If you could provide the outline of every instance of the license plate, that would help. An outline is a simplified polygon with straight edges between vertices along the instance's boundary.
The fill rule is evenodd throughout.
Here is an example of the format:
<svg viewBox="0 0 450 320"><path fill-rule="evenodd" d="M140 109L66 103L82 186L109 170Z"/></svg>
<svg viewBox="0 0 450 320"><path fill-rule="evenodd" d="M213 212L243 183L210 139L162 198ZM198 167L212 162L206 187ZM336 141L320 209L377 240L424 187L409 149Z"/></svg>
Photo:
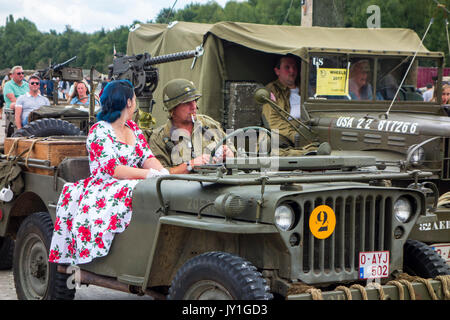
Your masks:
<svg viewBox="0 0 450 320"><path fill-rule="evenodd" d="M450 244L433 244L431 247L439 254L440 254L442 258L446 261L446 263L450 265Z"/></svg>
<svg viewBox="0 0 450 320"><path fill-rule="evenodd" d="M389 251L375 251L371 252L359 252L359 278L364 279L387 278L389 275Z"/></svg>

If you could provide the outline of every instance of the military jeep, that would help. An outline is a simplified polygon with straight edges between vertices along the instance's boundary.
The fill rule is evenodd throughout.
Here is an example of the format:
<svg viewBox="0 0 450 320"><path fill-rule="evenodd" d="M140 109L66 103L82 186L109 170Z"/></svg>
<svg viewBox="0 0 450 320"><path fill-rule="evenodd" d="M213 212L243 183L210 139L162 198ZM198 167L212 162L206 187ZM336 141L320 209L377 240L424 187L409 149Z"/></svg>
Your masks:
<svg viewBox="0 0 450 320"><path fill-rule="evenodd" d="M437 254L425 245L407 239L417 219L429 219L426 209L427 195L421 188L390 187L387 180L410 177L423 178L431 173L414 171L392 172L373 169L376 159L367 157L321 156L274 158L235 158L222 164L197 167L194 174L161 176L140 181L133 191L133 217L127 229L115 237L108 255L78 266L59 265L48 262L57 202L64 183L77 181L89 175L88 157L67 157L59 163L40 161L31 156L27 160L20 158L19 163L24 169L22 175L25 185L23 192L14 195L12 201L1 203L0 236L16 239L13 268L16 290L19 299L73 299L77 284L91 284L142 295L147 294L157 299L312 299L312 295L299 290L302 286L321 291L326 299L345 299L346 295L335 287L345 285L365 285L369 279L381 278L382 287L366 287L361 290L347 288L355 299L378 299L380 288L391 300L400 298L400 288L386 283L405 271L421 277L432 278L449 273L449 268ZM429 299L431 295L424 283L412 282L414 291L401 297L410 299L415 292L420 299ZM437 299L443 299L442 288L446 282L428 280ZM60 138L54 137L54 145L58 145Z"/></svg>

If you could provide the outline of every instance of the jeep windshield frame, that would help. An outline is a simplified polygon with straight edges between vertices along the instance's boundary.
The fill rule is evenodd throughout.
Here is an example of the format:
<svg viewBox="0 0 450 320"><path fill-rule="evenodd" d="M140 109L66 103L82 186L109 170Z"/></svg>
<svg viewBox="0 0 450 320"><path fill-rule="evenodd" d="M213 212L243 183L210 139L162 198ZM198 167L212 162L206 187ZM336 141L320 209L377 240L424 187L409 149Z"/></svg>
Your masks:
<svg viewBox="0 0 450 320"><path fill-rule="evenodd" d="M305 102L310 103L321 103L326 104L330 102L342 104L349 106L357 104L377 104L384 105L387 109L414 56L414 52L365 51L358 50L326 49L309 48L308 53L308 60L303 60L301 73L302 97L306 97ZM414 105L440 106L441 102L443 68L444 62L444 55L440 52L418 53L395 102L396 107L403 108ZM416 89L418 65L437 68L436 93L437 101L424 102ZM359 97L352 92L356 86L361 88ZM366 81L364 86L361 81Z"/></svg>

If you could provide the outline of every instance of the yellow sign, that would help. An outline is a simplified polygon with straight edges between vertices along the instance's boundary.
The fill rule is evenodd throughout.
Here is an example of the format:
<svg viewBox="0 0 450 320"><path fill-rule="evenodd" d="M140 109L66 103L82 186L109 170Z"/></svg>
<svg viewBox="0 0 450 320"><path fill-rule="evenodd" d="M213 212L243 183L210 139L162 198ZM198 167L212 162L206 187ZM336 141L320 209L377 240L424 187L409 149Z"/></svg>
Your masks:
<svg viewBox="0 0 450 320"><path fill-rule="evenodd" d="M317 72L316 95L340 96L344 96L348 95L348 86L347 69L335 68L317 68Z"/></svg>
<svg viewBox="0 0 450 320"><path fill-rule="evenodd" d="M313 210L310 216L309 223L309 227L312 233L316 238L321 239L325 239L329 237L334 231L336 224L336 217L334 212L332 208L326 205L320 205Z"/></svg>

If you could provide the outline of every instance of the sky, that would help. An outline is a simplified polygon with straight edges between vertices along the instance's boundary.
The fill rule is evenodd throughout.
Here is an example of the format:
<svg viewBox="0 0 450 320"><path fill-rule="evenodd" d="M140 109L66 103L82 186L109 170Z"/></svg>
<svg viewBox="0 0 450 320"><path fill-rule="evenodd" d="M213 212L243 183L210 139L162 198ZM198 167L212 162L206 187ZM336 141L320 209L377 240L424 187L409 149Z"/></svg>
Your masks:
<svg viewBox="0 0 450 320"><path fill-rule="evenodd" d="M11 13L15 20L22 18L26 18L34 23L40 32L47 32L52 29L58 32L63 32L66 25L70 25L73 30L77 31L91 33L102 29L103 28L107 31L113 30L124 25L130 25L136 20L144 22L155 19L161 9L171 7L175 4L174 10L182 9L188 4L193 3L206 4L209 0L131 0L127 1L119 0L7 0L0 0L0 26L6 25L6 19ZM228 0L214 0L223 7ZM246 0L234 0L240 2Z"/></svg>

